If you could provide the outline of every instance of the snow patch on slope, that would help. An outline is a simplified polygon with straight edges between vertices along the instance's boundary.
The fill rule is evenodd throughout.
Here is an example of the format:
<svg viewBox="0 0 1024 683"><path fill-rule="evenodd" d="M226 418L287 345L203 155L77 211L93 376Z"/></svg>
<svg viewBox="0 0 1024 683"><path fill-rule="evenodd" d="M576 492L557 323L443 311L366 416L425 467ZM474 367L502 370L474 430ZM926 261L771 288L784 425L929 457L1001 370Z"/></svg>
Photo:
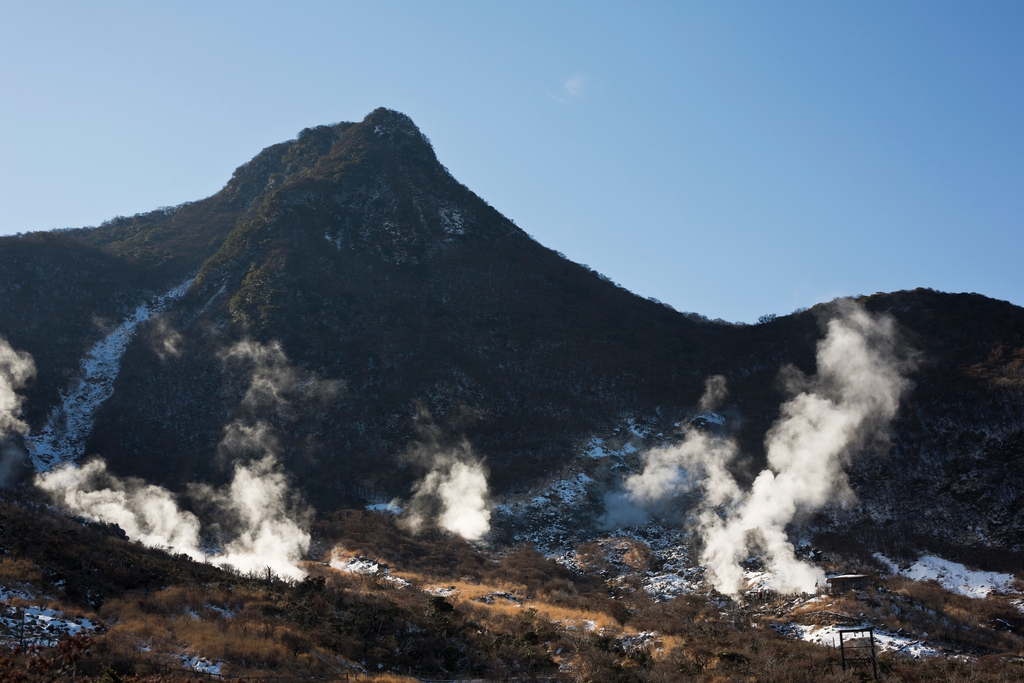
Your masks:
<svg viewBox="0 0 1024 683"><path fill-rule="evenodd" d="M965 565L929 555L922 556L910 567L903 569L880 553L875 553L874 557L887 566L891 572L918 581L936 580L944 589L969 597L984 598L993 592L1011 592L1014 576L1010 574L970 570Z"/></svg>
<svg viewBox="0 0 1024 683"><path fill-rule="evenodd" d="M168 292L148 302L142 303L122 324L94 346L81 361L81 378L76 386L61 394L61 402L52 412L40 433L28 436L26 440L34 467L39 472L46 472L61 464L72 462L84 455L85 444L92 430L96 412L100 405L112 395L114 382L120 370L121 358L141 325L186 293L195 278L191 278Z"/></svg>
<svg viewBox="0 0 1024 683"><path fill-rule="evenodd" d="M942 654L941 650L923 643L920 639L903 636L875 629L874 638L876 651L903 654L916 659L924 657L934 657ZM848 630L852 627L833 625L819 626L797 625L793 625L799 630L799 637L804 641L826 646L839 648L839 631ZM867 624L859 628L870 628Z"/></svg>
<svg viewBox="0 0 1024 683"><path fill-rule="evenodd" d="M397 515L402 514L403 510L396 502L392 501L391 502L370 504L365 506L365 510Z"/></svg>
<svg viewBox="0 0 1024 683"><path fill-rule="evenodd" d="M363 556L343 557L336 556L326 565L336 570L346 573L357 574L369 576L376 576L392 583L400 587L404 587L410 585L408 581L399 577L391 575L388 566Z"/></svg>
<svg viewBox="0 0 1024 683"><path fill-rule="evenodd" d="M639 452L637 448L631 442L627 442L621 447L616 449L609 445L604 439L595 437L592 440L588 448L584 450L584 454L589 457L595 459L617 456L619 457L632 454Z"/></svg>
<svg viewBox="0 0 1024 683"><path fill-rule="evenodd" d="M594 480L584 473L580 472L573 477L557 480L546 487L530 501L535 505L544 505L551 501L557 500L566 505L574 505L580 503L586 494L587 486Z"/></svg>
<svg viewBox="0 0 1024 683"><path fill-rule="evenodd" d="M703 567L695 567L677 572L648 573L651 574L643 578L642 585L645 591L657 602L667 601L677 596L697 593L705 589L703 578Z"/></svg>
<svg viewBox="0 0 1024 683"><path fill-rule="evenodd" d="M182 664L189 669L197 672L219 676L222 669L222 662L218 661L215 663L206 658L195 655L186 655L181 656Z"/></svg>
<svg viewBox="0 0 1024 683"><path fill-rule="evenodd" d="M47 609L38 605L28 605L17 608L3 603L0 607L0 641L10 646L19 643L25 646L55 647L60 640L67 637L96 631L98 624L86 618L70 618L59 610ZM28 601L37 599L22 590L0 587L0 595L5 603L13 597Z"/></svg>
<svg viewBox="0 0 1024 683"><path fill-rule="evenodd" d="M724 426L725 422L725 418L720 414L713 412L705 412L693 417L690 421L690 423L697 426L711 425Z"/></svg>

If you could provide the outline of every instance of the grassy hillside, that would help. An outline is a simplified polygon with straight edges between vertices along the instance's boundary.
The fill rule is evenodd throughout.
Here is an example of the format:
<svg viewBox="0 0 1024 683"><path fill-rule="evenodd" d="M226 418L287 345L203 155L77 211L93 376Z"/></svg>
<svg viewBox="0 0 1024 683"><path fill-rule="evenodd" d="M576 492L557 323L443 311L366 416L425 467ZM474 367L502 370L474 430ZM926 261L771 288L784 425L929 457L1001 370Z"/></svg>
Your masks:
<svg viewBox="0 0 1024 683"><path fill-rule="evenodd" d="M814 603L764 596L754 602L735 602L714 594L691 595L655 603L638 585L645 567L643 545L633 547L634 577L611 582L600 574L600 549L580 548L580 555L593 570L576 575L525 547L495 554L431 532L414 538L397 527L393 517L376 513L339 513L319 519L314 528L319 559L307 562L308 579L290 584L269 574L242 576L129 543L113 528L99 527L62 516L30 499L8 496L0 505L3 553L0 570L8 617L40 607L53 616L48 630L36 629L30 615L28 639L4 620L0 639L25 646L0 659L5 680L179 680L185 669L215 671L224 676L311 676L389 681L463 677L503 680L607 681L859 681L857 672L842 674L834 650L785 637L797 625L834 621L837 614L866 615L885 629L930 634L929 639L970 656L921 659L885 653L879 660L886 681L1012 681L1024 674L1023 640L1012 630L1024 626L1019 611L1000 599L974 600L946 593L938 587L898 579L883 581L879 590ZM94 625L71 638L59 635L59 623ZM377 573L352 573L335 568L375 565ZM856 562L831 552L831 562Z"/></svg>

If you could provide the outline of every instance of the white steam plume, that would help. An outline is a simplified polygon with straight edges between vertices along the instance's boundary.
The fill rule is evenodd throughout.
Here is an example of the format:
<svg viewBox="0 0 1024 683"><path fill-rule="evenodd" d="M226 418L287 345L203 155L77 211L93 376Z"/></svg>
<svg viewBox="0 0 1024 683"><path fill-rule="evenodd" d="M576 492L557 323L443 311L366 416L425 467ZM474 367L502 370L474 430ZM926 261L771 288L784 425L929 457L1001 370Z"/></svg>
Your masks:
<svg viewBox="0 0 1024 683"><path fill-rule="evenodd" d="M4 337L0 336L0 440L11 434L24 434L28 432L28 426L21 418L21 410L24 398L16 392L25 386L35 374L35 367L31 354L14 350Z"/></svg>
<svg viewBox="0 0 1024 683"><path fill-rule="evenodd" d="M717 375L706 378L705 382L705 391L699 402L699 408L702 412L709 411L716 409L728 395L727 385L725 376L720 375Z"/></svg>
<svg viewBox="0 0 1024 683"><path fill-rule="evenodd" d="M218 512L222 527L229 530L230 539L212 561L218 564L230 565L243 572L258 572L268 567L280 575L292 578L302 578L306 573L297 566L311 543L308 528L309 511L299 504L294 504L286 475L281 469L274 453L268 451L263 458L246 464L236 461L232 483L218 491L207 486L195 486L190 489L190 495L201 498L206 504L212 504Z"/></svg>
<svg viewBox="0 0 1024 683"><path fill-rule="evenodd" d="M320 401L333 399L344 386L337 380L325 380L313 373L291 364L279 342L275 340L265 345L249 340L242 340L221 354L221 359L230 365L246 365L249 369L249 383L241 406L252 414L285 413L294 400L313 398Z"/></svg>
<svg viewBox="0 0 1024 683"><path fill-rule="evenodd" d="M686 432L683 443L647 452L644 457L644 468L642 472L630 475L624 482L622 491L610 493L605 499L606 512L601 521L608 528L639 525L649 521L649 512L659 516L669 515L682 496L699 492L703 494L703 505L717 506L739 499L743 493L726 467L737 455L737 446L733 440L692 429Z"/></svg>
<svg viewBox="0 0 1024 683"><path fill-rule="evenodd" d="M184 343L184 338L182 334L172 327L164 315L156 319L150 334L150 343L151 347L161 360L165 361L171 358L179 358L182 354L182 347Z"/></svg>
<svg viewBox="0 0 1024 683"><path fill-rule="evenodd" d="M97 458L80 467L72 463L36 476L36 485L51 496L55 503L65 510L89 519L119 526L130 538L151 547L163 548L199 559L206 557L199 544L200 523L196 515L180 509L176 498L167 490L135 478L118 478L107 471L105 462Z"/></svg>
<svg viewBox="0 0 1024 683"><path fill-rule="evenodd" d="M439 526L468 540L480 540L490 529L491 502L485 466L473 453L468 443L464 442L454 448L440 451L437 447L418 446L413 452L413 457L430 465L430 472L413 486L414 495L408 506L404 522L415 534L430 519L434 519Z"/></svg>
<svg viewBox="0 0 1024 683"><path fill-rule="evenodd" d="M816 583L825 577L820 570L797 560L783 529L801 509L817 509L833 498L853 498L844 469L853 451L880 435L898 411L900 397L910 384L902 374L908 363L898 357L895 346L895 324L891 316L875 317L851 302L842 303L842 316L829 322L827 336L817 346L817 376L808 379L793 370L789 383L791 390L798 392L781 406L780 417L768 432L765 442L769 468L758 474L749 493L725 520L706 511L703 515L705 546L703 558L708 564L712 582L724 592L735 592L743 582L739 561L745 556L748 536L754 534L780 584L775 587L783 592L812 591Z"/></svg>
<svg viewBox="0 0 1024 683"><path fill-rule="evenodd" d="M289 489L285 474L278 468L274 456L269 456L248 466L236 464L235 475L226 498L226 504L241 522L243 531L225 546L222 557L224 562L232 565L244 572L257 571L267 566L280 575L298 578L306 574L296 566L310 545L310 535L306 528L308 524L306 519L297 519L286 506Z"/></svg>
<svg viewBox="0 0 1024 683"><path fill-rule="evenodd" d="M17 478L17 471L24 462L26 454L21 445L9 439L12 434L23 435L28 432L28 426L21 418L22 407L24 399L17 391L25 386L35 375L35 367L31 354L14 350L4 337L0 336L0 485L5 486L9 485Z"/></svg>
<svg viewBox="0 0 1024 683"><path fill-rule="evenodd" d="M260 572L268 569L286 578L302 578L306 573L298 566L310 543L308 525L310 510L298 501L278 460L280 445L270 424L258 418L265 413L288 416L292 399L329 399L338 392L339 382L321 380L313 374L291 365L277 342L265 345L247 341L233 345L222 357L225 362L246 364L249 381L241 406L244 417L227 425L217 454L234 465L232 481L221 489L202 484L191 484L188 493L216 533L221 547L215 550L203 550L200 541L202 525L198 516L181 508L175 495L165 489L134 479L111 476L100 459L81 466L70 465L36 477L36 484L65 509L86 518L119 525L129 537L150 546L164 548L245 572Z"/></svg>
<svg viewBox="0 0 1024 683"><path fill-rule="evenodd" d="M120 478L110 474L102 460L93 460L81 467L71 464L36 476L36 485L51 496L62 509L92 520L119 525L130 538L148 546L166 549L221 566L231 566L243 572L260 572L268 568L286 578L302 578L306 573L297 565L309 546L310 536L306 528L308 512L293 503L286 476L279 468L274 454L269 452L261 459L248 463L236 462L232 482L219 490L202 484L190 487L189 495L203 503L226 539L221 550L208 552L200 544L201 521L195 514L181 508L175 495L166 489L135 478Z"/></svg>
<svg viewBox="0 0 1024 683"><path fill-rule="evenodd" d="M897 354L895 322L889 316L872 316L851 300L838 303L840 315L829 323L826 337L817 345L817 374L809 379L791 367L787 370L792 397L780 407L781 414L765 438L768 467L760 473L747 493L740 489L726 467L737 451L734 441L691 430L681 445L648 453L643 472L626 479L624 495L634 507L652 511L696 487L705 494L698 517L708 578L719 591L735 595L744 585L741 564L754 546L760 550L773 577L772 587L781 592L810 592L825 576L817 567L798 561L784 530L800 510L814 510L835 499L852 498L844 468L853 453L873 439L883 440L886 428L896 414L901 396L910 384L903 375L910 363ZM611 506L605 519L614 524Z"/></svg>
<svg viewBox="0 0 1024 683"><path fill-rule="evenodd" d="M280 442L274 434L272 426L264 421L258 421L254 423L247 423L240 420L236 420L225 427L222 439L217 448L219 458L226 462L232 462L239 459L248 458L261 458L267 455L274 455L280 452Z"/></svg>

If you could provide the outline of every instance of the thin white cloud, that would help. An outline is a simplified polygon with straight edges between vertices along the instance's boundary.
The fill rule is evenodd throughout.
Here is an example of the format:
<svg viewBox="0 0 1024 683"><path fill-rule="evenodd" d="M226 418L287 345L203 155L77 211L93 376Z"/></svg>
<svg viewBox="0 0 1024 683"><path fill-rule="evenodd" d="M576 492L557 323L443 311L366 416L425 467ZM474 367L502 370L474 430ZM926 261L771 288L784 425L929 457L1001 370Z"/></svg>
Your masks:
<svg viewBox="0 0 1024 683"><path fill-rule="evenodd" d="M555 92L549 91L548 94L551 99L563 104L567 104L584 98L588 92L590 79L588 75L577 72L563 81L559 89Z"/></svg>
<svg viewBox="0 0 1024 683"><path fill-rule="evenodd" d="M562 90L567 96L574 98L582 97L585 93L589 77L585 75L577 73L570 77L563 83Z"/></svg>

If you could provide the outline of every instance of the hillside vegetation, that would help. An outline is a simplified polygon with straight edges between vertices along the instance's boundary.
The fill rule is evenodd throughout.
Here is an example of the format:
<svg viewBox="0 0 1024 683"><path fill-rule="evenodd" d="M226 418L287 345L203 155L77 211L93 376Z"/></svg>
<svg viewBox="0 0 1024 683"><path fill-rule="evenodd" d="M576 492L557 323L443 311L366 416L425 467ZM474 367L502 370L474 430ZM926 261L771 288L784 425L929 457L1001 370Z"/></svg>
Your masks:
<svg viewBox="0 0 1024 683"><path fill-rule="evenodd" d="M114 471L180 490L193 481L225 482L231 473L216 455L227 426L238 419L246 385L224 355L239 341L279 346L291 367L341 389L328 395L292 394L288 408L261 417L272 426L287 470L316 509L333 510L406 495L421 473L404 456L418 438L418 415L426 413L451 440L465 438L486 462L494 492L520 493L562 469L592 437L633 421L665 434L694 414L707 376L722 375L728 382L734 429L743 454L735 472L743 480L764 465L763 438L781 403L780 369L790 364L810 374L828 305L746 326L714 321L635 296L607 278L542 246L447 173L423 133L403 114L379 108L363 121L305 129L296 139L270 147L238 169L222 191L201 201L109 221L99 227L0 239L0 335L35 357L39 376L26 391L28 423L36 433L77 375L79 358L141 301L197 275L190 292L137 334L121 360L112 396L99 409L83 455L100 454ZM917 290L861 298L868 310L892 314L920 362L892 433L893 450L861 459L852 478L865 515L839 521L851 530L892 529L915 544L1024 550L1024 488L1018 463L1024 444L1024 392L1019 361L1024 348L1024 309L982 297Z"/></svg>
<svg viewBox="0 0 1024 683"><path fill-rule="evenodd" d="M739 603L708 592L657 603L630 581L609 584L598 574L574 574L526 547L486 553L461 541L431 533L414 538L397 528L392 517L375 513L339 513L319 520L314 530L322 561L307 562L308 578L288 583L270 574L242 576L142 547L121 538L116 529L99 527L61 516L29 500L8 497L0 506L4 553L0 566L8 613L40 606L66 620L95 626L72 637L30 629L28 638L9 626L1 638L20 647L0 661L8 680L179 680L188 672L214 671L223 677L316 676L329 679L400 681L467 677L502 680L603 681L860 681L864 668L842 672L836 651L786 637L793 623L812 624L837 613L875 615L882 627L922 633L974 654L970 661L939 657L916 659L896 654L881 654L879 664L886 681L1012 681L1024 674L1023 639L998 624L1024 625L1013 606L953 596L936 587L896 579L883 582L881 590L812 602L767 596ZM337 570L353 561L378 566L374 574ZM850 563L855 558L833 555L833 561ZM25 538L52 539L49 543L25 542Z"/></svg>
<svg viewBox="0 0 1024 683"><path fill-rule="evenodd" d="M415 123L399 112L379 108L359 122L318 126L260 152L211 197L85 228L0 238L0 335L15 357L31 354L37 373L1 407L26 423L0 439L5 490L0 506L0 588L8 608L0 635L17 648L0 666L6 680L155 678L185 675L333 677L606 681L861 681L863 670L843 672L827 642L841 626L870 624L886 639L879 665L892 681L1020 680L1024 544L1024 309L979 295L917 289L829 302L747 326L683 312L631 293L601 274L545 247L451 176ZM824 505L791 496L792 509L772 521L782 548L816 576L856 571L873 576L872 588L843 596L778 595L761 586L758 538L735 541L744 553L728 559L747 582L731 598L713 591L702 562L697 513L716 523L731 517L768 464L768 441L795 389L815 385L822 341L845 309L886 331L897 373L884 421L869 410L845 424L868 435L833 444ZM682 480L671 508L636 510L629 521L611 521L610 507L630 476L685 440L721 446L732 504L700 507ZM928 557L1009 576L985 600L908 578L903 570ZM123 513L132 506L185 533L177 555L142 546L153 539ZM438 522L442 497L474 512L473 544L446 533ZM80 432L48 460L19 457L73 427ZM62 459L86 468L34 488L36 472ZM268 568L267 538L278 541L278 569L306 579L286 580ZM62 514L52 504L120 523L124 529ZM244 573L216 563L244 556L262 569ZM844 400L824 389L813 397L827 411ZM702 403L709 381L722 389L713 409Z"/></svg>

